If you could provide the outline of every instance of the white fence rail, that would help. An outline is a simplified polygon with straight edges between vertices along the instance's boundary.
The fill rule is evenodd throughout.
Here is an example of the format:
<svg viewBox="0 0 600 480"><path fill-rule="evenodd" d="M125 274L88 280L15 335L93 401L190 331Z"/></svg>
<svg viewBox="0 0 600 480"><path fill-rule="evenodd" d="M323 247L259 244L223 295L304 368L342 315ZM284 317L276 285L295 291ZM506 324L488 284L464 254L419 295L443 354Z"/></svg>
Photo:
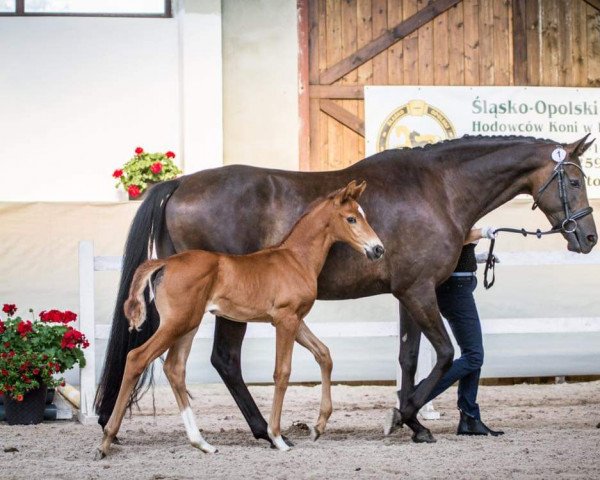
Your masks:
<svg viewBox="0 0 600 480"><path fill-rule="evenodd" d="M91 343L86 353L87 364L80 371L81 405L79 418L82 423L95 422L97 418L94 413L93 403L96 387L96 367L95 362L96 340L108 340L111 325L103 324L96 324L94 316L94 276L96 271L120 271L122 264L122 257L112 256L94 256L93 244L89 241L80 241L79 246L80 318L80 328ZM587 318L518 318L482 319L482 327L484 335L497 335L551 333L568 333L581 332L600 333L600 316ZM501 252L502 266L549 265L600 265L600 252L593 252L585 256L563 252ZM341 323L312 323L311 328L316 335L322 338L360 338L393 337L398 341L398 321L388 321L386 322L352 322L352 329L340 328ZM419 379L427 375L435 362L435 354L426 339L422 344L417 375ZM267 324L250 324L245 338L270 338L274 336L273 328ZM195 339L213 338L214 320L203 321ZM437 414L430 405L420 413L429 418L436 418ZM400 372L398 368L397 375L398 385L400 381Z"/></svg>

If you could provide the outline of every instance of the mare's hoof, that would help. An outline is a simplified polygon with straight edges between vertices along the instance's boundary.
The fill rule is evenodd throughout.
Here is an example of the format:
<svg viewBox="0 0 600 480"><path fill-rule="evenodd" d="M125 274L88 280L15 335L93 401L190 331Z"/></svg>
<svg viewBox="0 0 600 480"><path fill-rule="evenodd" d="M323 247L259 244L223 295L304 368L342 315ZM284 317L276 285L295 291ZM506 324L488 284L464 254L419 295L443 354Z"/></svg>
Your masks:
<svg viewBox="0 0 600 480"><path fill-rule="evenodd" d="M418 443L434 443L438 440L436 440L428 429L424 429L414 433L412 437L413 442Z"/></svg>
<svg viewBox="0 0 600 480"><path fill-rule="evenodd" d="M101 460L106 457L106 455L99 447L96 451L94 458L95 461L97 461Z"/></svg>
<svg viewBox="0 0 600 480"><path fill-rule="evenodd" d="M312 441L316 441L321 435L321 434L317 428L313 426L311 426L310 429L310 437Z"/></svg>
<svg viewBox="0 0 600 480"><path fill-rule="evenodd" d="M401 415L398 409L392 407L387 413L384 422L383 432L385 436L389 435L398 429L404 427L401 419Z"/></svg>

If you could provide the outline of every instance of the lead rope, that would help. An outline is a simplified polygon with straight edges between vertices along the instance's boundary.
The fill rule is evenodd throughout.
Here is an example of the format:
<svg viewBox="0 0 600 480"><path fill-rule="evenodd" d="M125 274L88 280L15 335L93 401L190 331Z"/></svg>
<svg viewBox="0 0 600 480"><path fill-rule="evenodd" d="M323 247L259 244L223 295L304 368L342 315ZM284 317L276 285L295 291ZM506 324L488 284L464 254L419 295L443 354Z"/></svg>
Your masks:
<svg viewBox="0 0 600 480"><path fill-rule="evenodd" d="M496 259L493 253L494 248L495 244L495 238L490 240L490 245L488 255L485 266L484 273L484 285L485 289L489 289L494 285L495 281L495 267ZM490 270L492 273L492 278L491 282L488 282L488 273Z"/></svg>
<svg viewBox="0 0 600 480"><path fill-rule="evenodd" d="M491 288L495 282L495 270L496 258L493 253L495 245L495 238L490 239L490 245L484 271L484 287L487 289ZM505 227L507 228L499 228L493 231L495 236L499 232L518 233L524 235L522 236L535 235L539 240L543 235L547 235L561 232L561 228L555 228L545 231L538 229L535 231L528 231L523 228L519 229ZM491 281L488 281L488 273L491 272L492 276Z"/></svg>

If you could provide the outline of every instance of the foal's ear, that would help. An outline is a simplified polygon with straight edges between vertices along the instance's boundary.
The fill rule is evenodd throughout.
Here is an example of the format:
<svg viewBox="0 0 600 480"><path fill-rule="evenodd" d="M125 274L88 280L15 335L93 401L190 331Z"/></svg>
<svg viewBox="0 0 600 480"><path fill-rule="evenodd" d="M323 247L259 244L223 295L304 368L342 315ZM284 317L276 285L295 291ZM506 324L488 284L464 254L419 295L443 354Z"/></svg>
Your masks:
<svg viewBox="0 0 600 480"><path fill-rule="evenodd" d="M340 189L332 193L329 197L334 199L334 205L338 206L348 201L349 198L352 198L354 190L356 189L356 183L353 179L347 186Z"/></svg>
<svg viewBox="0 0 600 480"><path fill-rule="evenodd" d="M363 180L362 183L357 186L356 185L353 192L350 196L356 201L358 200L364 191L367 185L366 181Z"/></svg>
<svg viewBox="0 0 600 480"><path fill-rule="evenodd" d="M592 141L586 142L586 141L590 134L591 133L587 133L584 137L577 141L566 146L567 151L569 152L571 157L578 157L582 155L593 143L595 139L590 140Z"/></svg>

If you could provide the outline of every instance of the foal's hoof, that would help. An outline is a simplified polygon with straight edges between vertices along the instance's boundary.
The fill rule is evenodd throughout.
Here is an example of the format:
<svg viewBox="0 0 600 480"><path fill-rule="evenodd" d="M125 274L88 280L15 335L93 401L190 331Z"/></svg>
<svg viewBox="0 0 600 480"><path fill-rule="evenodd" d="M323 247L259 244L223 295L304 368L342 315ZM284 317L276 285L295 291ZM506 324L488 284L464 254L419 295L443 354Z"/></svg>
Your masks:
<svg viewBox="0 0 600 480"><path fill-rule="evenodd" d="M104 452L99 448L98 448L95 453L94 460L97 461L101 460L106 457L106 453Z"/></svg>
<svg viewBox="0 0 600 480"><path fill-rule="evenodd" d="M192 442L191 445L205 453L213 454L218 452L218 449L207 442L197 443L199 442Z"/></svg>
<svg viewBox="0 0 600 480"><path fill-rule="evenodd" d="M295 445L289 438L284 435L281 435L282 438L285 443L290 447L294 447ZM271 449L275 449L277 448L273 442L270 437L267 436L267 440L269 441L271 445L270 447Z"/></svg>
<svg viewBox="0 0 600 480"><path fill-rule="evenodd" d="M401 415L398 409L392 407L387 413L384 422L383 432L385 436L389 435L398 429L404 427L401 419Z"/></svg>
<svg viewBox="0 0 600 480"><path fill-rule="evenodd" d="M270 428L268 428L268 435L270 439L273 446L280 451L286 451L290 450L290 446L285 442L281 434L276 436L272 433Z"/></svg>
<svg viewBox="0 0 600 480"><path fill-rule="evenodd" d="M321 433L315 426L311 426L310 429L310 437L312 441L316 441L321 435Z"/></svg>
<svg viewBox="0 0 600 480"><path fill-rule="evenodd" d="M438 441L436 440L428 429L424 429L414 433L412 437L413 442L418 443L434 443Z"/></svg>

